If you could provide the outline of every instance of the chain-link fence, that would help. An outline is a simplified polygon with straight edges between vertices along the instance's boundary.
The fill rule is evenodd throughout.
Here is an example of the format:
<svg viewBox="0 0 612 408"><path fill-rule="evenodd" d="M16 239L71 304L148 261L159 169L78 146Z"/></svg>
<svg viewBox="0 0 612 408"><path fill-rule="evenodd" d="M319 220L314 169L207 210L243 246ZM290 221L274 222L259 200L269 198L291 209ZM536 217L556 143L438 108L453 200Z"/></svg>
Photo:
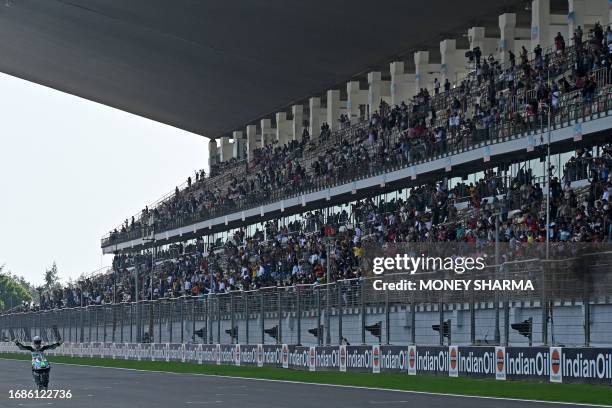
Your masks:
<svg viewBox="0 0 612 408"><path fill-rule="evenodd" d="M0 315L0 341L19 338L27 341L39 334L46 342L58 338L71 342L110 342L236 344L284 344L311 345L359 344L486 345L496 344L513 345L558 344L567 345L610 345L612 336L612 262L611 251L579 257L549 260L531 259L507 262L490 266L470 276L471 280L501 279L533 281L534 290L476 290L473 285L469 290L376 290L377 285L402 282L411 279L434 279L427 275L413 275L401 274L340 281L330 284L276 287L201 296L43 311Z"/></svg>

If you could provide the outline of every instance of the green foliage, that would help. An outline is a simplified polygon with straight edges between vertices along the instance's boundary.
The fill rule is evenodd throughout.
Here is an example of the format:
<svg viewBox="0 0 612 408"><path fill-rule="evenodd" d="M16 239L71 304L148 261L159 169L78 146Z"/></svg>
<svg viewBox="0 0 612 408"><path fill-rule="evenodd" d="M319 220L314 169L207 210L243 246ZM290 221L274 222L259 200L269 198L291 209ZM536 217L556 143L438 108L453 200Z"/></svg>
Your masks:
<svg viewBox="0 0 612 408"><path fill-rule="evenodd" d="M20 305L25 301L29 303L32 299L31 287L22 277L18 277L10 273L10 271L5 272L4 269L5 269L4 265L0 265L0 310L5 310L11 307L11 304L14 307Z"/></svg>
<svg viewBox="0 0 612 408"><path fill-rule="evenodd" d="M55 260L50 268L46 269L44 279L45 283L43 288L48 291L52 291L60 288L59 275L57 266Z"/></svg>

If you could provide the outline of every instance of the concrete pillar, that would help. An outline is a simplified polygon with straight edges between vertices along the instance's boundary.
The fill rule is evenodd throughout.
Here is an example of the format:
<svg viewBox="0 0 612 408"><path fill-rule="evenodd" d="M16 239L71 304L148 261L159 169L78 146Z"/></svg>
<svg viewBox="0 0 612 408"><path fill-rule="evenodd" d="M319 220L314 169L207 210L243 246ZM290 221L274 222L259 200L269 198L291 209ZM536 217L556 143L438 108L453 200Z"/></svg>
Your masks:
<svg viewBox="0 0 612 408"><path fill-rule="evenodd" d="M391 106L399 105L403 102L407 102L414 96L415 84L415 74L404 73L405 65L403 61L390 62L390 71L391 77L390 88Z"/></svg>
<svg viewBox="0 0 612 408"><path fill-rule="evenodd" d="M368 114L371 116L374 112L378 111L380 105L381 99L388 103L390 103L390 85L389 81L383 81L381 72L370 72L367 77L369 86L368 91Z"/></svg>
<svg viewBox="0 0 612 408"><path fill-rule="evenodd" d="M448 79L451 84L455 83L466 73L465 64L465 54L466 50L458 50L456 47L456 39L446 39L440 42L441 65L440 68L440 77L439 77L441 92L443 92L445 80Z"/></svg>
<svg viewBox="0 0 612 408"><path fill-rule="evenodd" d="M310 115L309 119L310 135L312 139L318 138L320 134L321 126L326 119L327 114L325 110L321 108L321 102L319 97L311 97L309 100L309 105Z"/></svg>
<svg viewBox="0 0 612 408"><path fill-rule="evenodd" d="M584 33L585 19L585 0L568 0L568 14L567 18L568 24L568 31L571 36L579 25L582 27ZM568 46L572 43L566 39L566 42Z"/></svg>
<svg viewBox="0 0 612 408"><path fill-rule="evenodd" d="M287 119L287 112L276 112L276 139L279 145L282 146L288 143L291 137L292 131L292 122Z"/></svg>
<svg viewBox="0 0 612 408"><path fill-rule="evenodd" d="M291 136L294 140L301 141L302 139L304 114L303 113L303 105L293 105L292 108L293 123L292 124L292 132Z"/></svg>
<svg viewBox="0 0 612 408"><path fill-rule="evenodd" d="M223 163L224 162L229 161L233 156L233 145L230 140L229 136L224 136L220 138L219 158L220 156L219 161Z"/></svg>
<svg viewBox="0 0 612 408"><path fill-rule="evenodd" d="M532 3L531 37L531 45L530 52L539 44L542 48L546 48L548 40L550 37L550 26L551 22L550 7L550 0L533 0Z"/></svg>
<svg viewBox="0 0 612 408"><path fill-rule="evenodd" d="M568 0L568 14L567 18L568 26L568 36L571 37L578 26L582 27L584 35L584 40L588 31L585 27L586 26L590 28L598 22L605 28L610 23L610 14L612 9L608 5L608 0ZM568 41L566 38L566 44Z"/></svg>
<svg viewBox="0 0 612 408"><path fill-rule="evenodd" d="M588 0L586 4L586 8L587 20L589 15L592 19L596 19L595 24L598 20L603 27L605 32L605 27L612 22L610 16L612 12L612 2L609 2L609 0Z"/></svg>
<svg viewBox="0 0 612 408"><path fill-rule="evenodd" d="M340 90L328 90L327 95L326 120L332 131L338 130L340 126L339 121L340 116L342 111L342 102L340 99Z"/></svg>
<svg viewBox="0 0 612 408"><path fill-rule="evenodd" d="M485 27L473 27L468 30L468 37L470 44L470 49L474 50L473 49L479 46L481 51L482 56L481 61L482 63L482 59L486 59L490 54L494 54L498 47L498 40L494 38L486 38Z"/></svg>
<svg viewBox="0 0 612 408"><path fill-rule="evenodd" d="M246 130L246 149L247 157L249 161L253 159L253 151L261 145L260 139L258 141L257 129L256 125L247 125Z"/></svg>
<svg viewBox="0 0 612 408"><path fill-rule="evenodd" d="M232 157L239 159L245 158L245 143L243 133L242 131L235 131L232 133L233 141L234 139Z"/></svg>
<svg viewBox="0 0 612 408"><path fill-rule="evenodd" d="M271 119L265 118L260 120L261 134L261 148L271 144L275 141L276 137L276 129L272 128Z"/></svg>
<svg viewBox="0 0 612 408"><path fill-rule="evenodd" d="M516 14L512 13L505 13L500 15L498 19L500 30L499 52L498 59L503 63L509 60L508 55L510 49L513 53L515 49L516 27Z"/></svg>
<svg viewBox="0 0 612 408"><path fill-rule="evenodd" d="M360 117L360 105L367 105L367 98L368 92L360 89L360 85L358 81L351 81L347 83L347 114L349 117L351 123L353 124L359 121Z"/></svg>
<svg viewBox="0 0 612 408"><path fill-rule="evenodd" d="M215 139L210 139L208 144L208 148L209 156L208 161L209 165L209 169L213 166L218 163L218 151L217 144Z"/></svg>
<svg viewBox="0 0 612 408"><path fill-rule="evenodd" d="M427 88L430 82L429 73L429 51L419 51L414 53L415 71L415 84L416 94L421 90L419 89Z"/></svg>

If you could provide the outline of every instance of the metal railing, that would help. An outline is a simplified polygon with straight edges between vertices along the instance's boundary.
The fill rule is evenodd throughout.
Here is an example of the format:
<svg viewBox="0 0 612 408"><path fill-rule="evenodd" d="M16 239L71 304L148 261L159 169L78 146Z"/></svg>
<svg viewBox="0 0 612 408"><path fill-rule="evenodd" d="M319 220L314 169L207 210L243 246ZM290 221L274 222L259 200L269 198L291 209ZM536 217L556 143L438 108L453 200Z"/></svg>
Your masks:
<svg viewBox="0 0 612 408"><path fill-rule="evenodd" d="M184 219L177 222L158 223L157 231L170 229L226 214L234 210L238 210L252 207L254 203L266 203L278 200L309 187L307 184L299 186L289 186L289 189L275 189L259 194L251 194L248 200L244 200L217 205L209 214L196 214L180 217ZM451 101L455 99L459 94L460 89L464 89L465 94L470 98L470 106L474 106L473 95L486 94L487 81L479 81L475 71L471 71L462 81L457 81L449 94L441 93L430 98L429 105L439 111L448 107ZM574 46L567 47L563 53L559 53L552 46L542 50L542 58L540 62L549 61L546 70L553 78L571 69L577 55ZM102 247L115 243L138 238L143 235L142 224L132 229L115 234L110 234L102 238ZM347 134L351 135L355 130L368 126L366 121L332 133L326 143L319 143L315 150L320 151L333 145L333 142L344 138ZM511 111L516 111L536 96L535 89L524 92L520 92L509 101L509 106L514 107ZM608 83L609 75L607 68L602 68L593 72L597 84L600 88ZM471 142L479 143L488 138L488 129L477 129L478 131L472 133ZM524 74L517 66L511 69L515 72L515 81L521 79ZM467 137L462 137L463 140L455 140L465 148L470 144ZM169 193L153 205L157 205L173 196L173 193ZM528 60L532 64L539 64L531 53ZM527 129L516 128L513 130L520 132L528 130L533 126L529 125ZM458 85L459 83L467 84L468 90ZM507 61L504 71L511 67ZM221 179L216 179L214 184L219 185ZM507 136L517 134L513 132L504 134ZM435 154L441 153L439 149L435 149ZM486 99L481 102L486 107ZM240 166L231 166L232 170ZM529 123L531 118L527 118Z"/></svg>
<svg viewBox="0 0 612 408"><path fill-rule="evenodd" d="M610 252L596 253L588 263L571 258L550 260L531 259L494 265L468 279L531 279L536 291L465 290L461 291L440 291L376 290L375 282L397 283L414 277L402 274L339 281L331 284L265 288L251 291L242 291L132 303L122 303L0 315L0 341L17 338L28 340L38 334L44 339L56 336L71 342L109 342L239 344L281 344L316 345L351 344L448 344L513 344L611 345L612 332L612 282ZM529 334L512 329L513 324L530 321ZM435 331L435 325L449 327L448 331ZM575 269L567 268L574 262Z"/></svg>

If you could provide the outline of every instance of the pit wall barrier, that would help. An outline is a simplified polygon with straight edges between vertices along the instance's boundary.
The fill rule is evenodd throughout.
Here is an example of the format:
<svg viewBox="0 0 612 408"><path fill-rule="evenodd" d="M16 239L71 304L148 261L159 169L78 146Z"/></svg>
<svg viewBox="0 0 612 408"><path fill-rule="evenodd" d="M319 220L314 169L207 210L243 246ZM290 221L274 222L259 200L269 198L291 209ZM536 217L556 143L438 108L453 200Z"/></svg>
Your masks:
<svg viewBox="0 0 612 408"><path fill-rule="evenodd" d="M200 364L269 367L314 371L366 372L376 373L386 372L405 373L409 375L440 375L454 377L494 378L498 380L534 380L558 383L587 383L612 385L612 348L464 346L423 346L365 345L317 346L277 345L250 345L154 343L150 344L128 343L65 343L60 347L46 353L51 356L90 357L129 360L179 362ZM9 342L1 342L0 353L25 353Z"/></svg>

